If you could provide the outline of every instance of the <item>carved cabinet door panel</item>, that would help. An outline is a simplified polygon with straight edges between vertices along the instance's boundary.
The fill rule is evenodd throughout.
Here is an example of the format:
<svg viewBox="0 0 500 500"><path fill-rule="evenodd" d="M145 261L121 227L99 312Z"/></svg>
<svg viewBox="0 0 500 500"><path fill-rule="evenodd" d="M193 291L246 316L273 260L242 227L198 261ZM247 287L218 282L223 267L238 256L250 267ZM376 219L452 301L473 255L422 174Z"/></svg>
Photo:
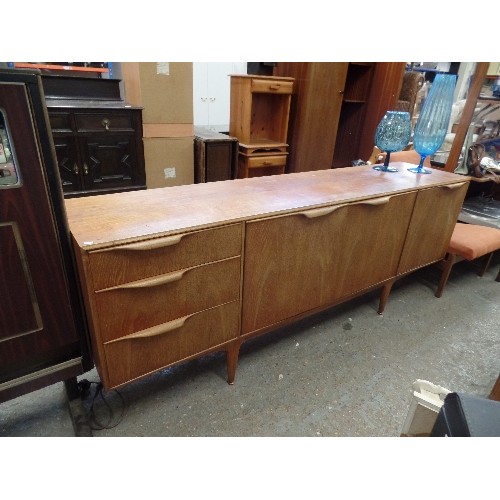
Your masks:
<svg viewBox="0 0 500 500"><path fill-rule="evenodd" d="M84 189L88 191L131 187L140 183L137 179L137 153L133 136L121 135L96 134L93 138L80 138L83 155L83 177Z"/></svg>
<svg viewBox="0 0 500 500"><path fill-rule="evenodd" d="M54 134L53 138L59 169L62 186L64 192L71 192L80 191L82 188L82 166L81 168L78 152L78 140L74 137L70 135L66 135Z"/></svg>

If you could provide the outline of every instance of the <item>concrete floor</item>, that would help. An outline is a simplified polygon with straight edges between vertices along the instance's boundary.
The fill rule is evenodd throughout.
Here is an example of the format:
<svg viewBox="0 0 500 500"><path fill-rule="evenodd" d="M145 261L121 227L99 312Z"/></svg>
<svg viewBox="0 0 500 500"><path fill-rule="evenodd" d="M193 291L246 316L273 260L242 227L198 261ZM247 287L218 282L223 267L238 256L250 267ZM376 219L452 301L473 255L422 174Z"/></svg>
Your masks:
<svg viewBox="0 0 500 500"><path fill-rule="evenodd" d="M378 292L369 294L283 329L249 341L242 347L234 386L227 385L224 354L215 354L165 370L104 395L115 416L108 429L93 431L93 437L130 436L268 436L310 437L321 436L368 437L399 436L409 407L412 384L416 379L424 379L454 391L487 397L500 371L500 283L494 281L500 261L497 254L485 276L480 279L475 273L475 264L467 262L456 264L442 298L433 297L440 272L434 265L418 271L395 284L383 316L377 314ZM75 436L63 384L59 383L0 405L0 436ZM96 398L95 413L103 422L107 416L102 400ZM93 370L78 378L98 382L98 374ZM91 397L83 401L84 408L89 411Z"/></svg>

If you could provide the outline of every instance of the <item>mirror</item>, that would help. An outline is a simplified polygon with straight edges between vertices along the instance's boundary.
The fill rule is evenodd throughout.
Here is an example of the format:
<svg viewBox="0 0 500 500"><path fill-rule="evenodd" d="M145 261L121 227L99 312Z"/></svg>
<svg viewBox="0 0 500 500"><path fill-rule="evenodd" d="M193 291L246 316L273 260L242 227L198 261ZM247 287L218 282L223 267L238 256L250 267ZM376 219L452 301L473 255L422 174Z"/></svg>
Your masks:
<svg viewBox="0 0 500 500"><path fill-rule="evenodd" d="M19 185L19 177L15 162L7 125L6 118L4 111L0 109L0 188L5 187L11 187Z"/></svg>

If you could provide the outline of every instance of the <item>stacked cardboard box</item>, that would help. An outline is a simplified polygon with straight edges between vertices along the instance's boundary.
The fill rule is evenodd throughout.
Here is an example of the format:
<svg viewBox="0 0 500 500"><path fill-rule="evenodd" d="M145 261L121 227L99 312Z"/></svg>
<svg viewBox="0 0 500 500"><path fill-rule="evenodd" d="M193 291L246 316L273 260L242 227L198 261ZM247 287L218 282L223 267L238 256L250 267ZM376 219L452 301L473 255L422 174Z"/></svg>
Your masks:
<svg viewBox="0 0 500 500"><path fill-rule="evenodd" d="M155 188L194 183L194 164L193 99L193 72L192 63L130 62L121 65L125 99L129 104L143 107L143 129L146 175L147 188Z"/></svg>

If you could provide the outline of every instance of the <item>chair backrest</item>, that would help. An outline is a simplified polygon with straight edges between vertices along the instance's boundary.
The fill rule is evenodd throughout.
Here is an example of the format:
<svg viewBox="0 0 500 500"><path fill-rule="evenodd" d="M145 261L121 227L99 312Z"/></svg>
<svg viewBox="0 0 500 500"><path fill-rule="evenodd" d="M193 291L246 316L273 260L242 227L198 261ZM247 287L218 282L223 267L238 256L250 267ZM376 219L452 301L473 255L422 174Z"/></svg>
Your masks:
<svg viewBox="0 0 500 500"><path fill-rule="evenodd" d="M409 71L404 74L400 93L398 97L397 108L401 111L408 111L411 119L413 116L418 92L422 87L425 80L423 72Z"/></svg>
<svg viewBox="0 0 500 500"><path fill-rule="evenodd" d="M413 164L418 165L420 161L420 155L413 148L408 150L395 152L391 153L390 158L390 162L404 162ZM373 164L379 163L383 163L386 153L381 151L379 148L375 147L369 160ZM431 167L430 157L426 157L424 162L424 166Z"/></svg>

